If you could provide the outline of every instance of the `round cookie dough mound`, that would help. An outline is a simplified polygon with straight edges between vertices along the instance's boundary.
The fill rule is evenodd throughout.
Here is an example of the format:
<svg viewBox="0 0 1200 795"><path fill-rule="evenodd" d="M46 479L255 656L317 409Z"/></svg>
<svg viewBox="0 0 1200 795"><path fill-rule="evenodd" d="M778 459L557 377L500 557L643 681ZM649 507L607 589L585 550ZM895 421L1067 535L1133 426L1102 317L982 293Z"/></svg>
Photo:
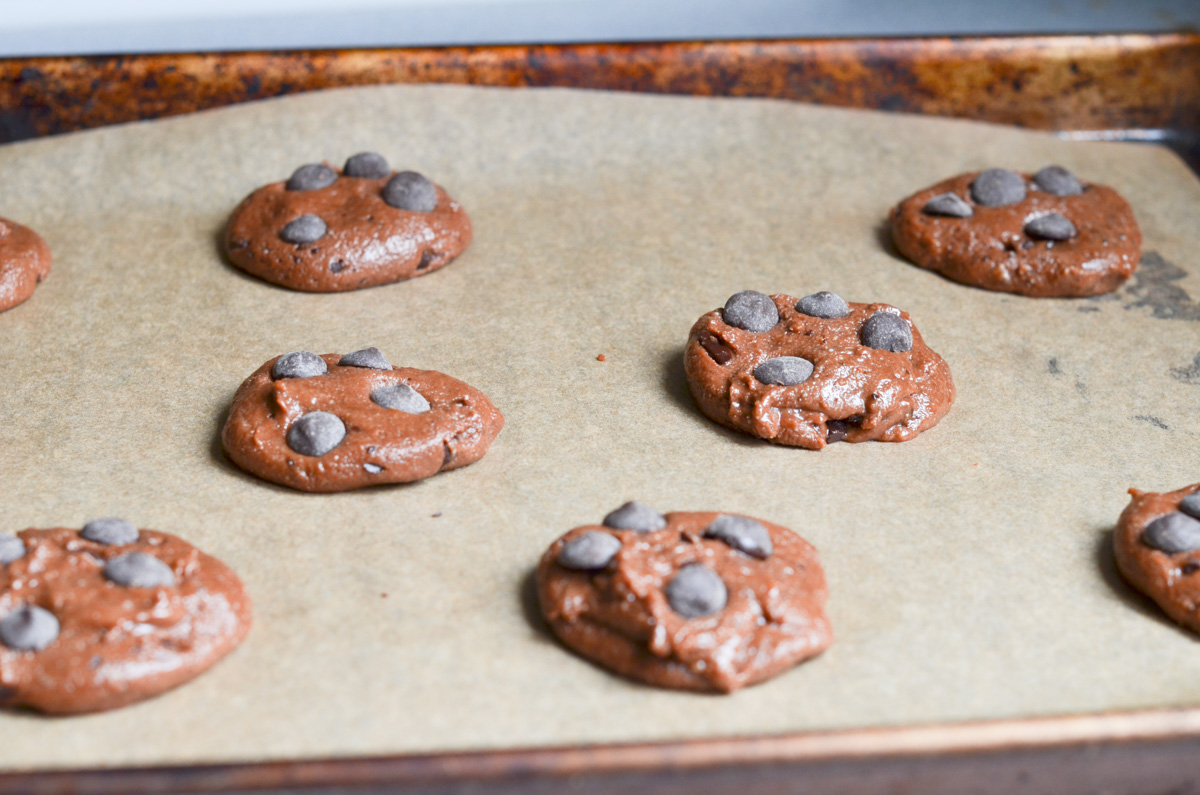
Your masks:
<svg viewBox="0 0 1200 795"><path fill-rule="evenodd" d="M825 650L832 642L832 628L823 610L828 595L825 577L816 550L794 532L770 522L712 512L672 512L653 525L621 521L616 511L603 524L575 528L554 542L542 557L536 576L541 611L558 638L574 651L624 676L659 687L727 693L769 678Z"/></svg>
<svg viewBox="0 0 1200 795"><path fill-rule="evenodd" d="M24 226L0 217L0 312L9 309L27 300L50 271L51 257L48 245L37 233Z"/></svg>
<svg viewBox="0 0 1200 795"><path fill-rule="evenodd" d="M401 281L439 269L461 254L472 240L472 226L464 209L441 188L414 172L391 172L382 158L371 152L350 158L346 167L352 176L321 163L300 167L290 180L264 186L243 200L233 213L225 229L224 246L228 259L240 268L267 281L301 291L320 292L346 291Z"/></svg>
<svg viewBox="0 0 1200 795"><path fill-rule="evenodd" d="M891 237L900 253L912 262L958 282L991 290L1040 297L1090 296L1115 290L1135 271L1141 255L1141 234L1130 206L1116 191L1103 185L1083 183L1067 170L1052 165L1033 175L998 169L962 174L925 189L902 201L890 214Z"/></svg>
<svg viewBox="0 0 1200 795"><path fill-rule="evenodd" d="M778 444L819 449L834 441L905 441L934 426L950 409L956 392L947 363L926 345L907 314L886 304L847 303L832 293L822 292L800 299L781 294L770 296L765 311L770 317L763 324L743 323L735 313L717 309L701 317L691 329L683 360L688 383L701 412L718 423ZM749 331L745 325L767 330Z"/></svg>
<svg viewBox="0 0 1200 795"><path fill-rule="evenodd" d="M235 648L250 630L251 606L240 579L226 565L176 536L151 530L138 530L126 521L107 519L99 522L119 522L131 535L63 528L35 529L0 535L0 703L55 714L75 714L117 708L161 693L196 677Z"/></svg>
<svg viewBox="0 0 1200 795"><path fill-rule="evenodd" d="M1194 632L1200 633L1200 482L1172 492L1158 493L1130 489L1131 501L1121 514L1114 535L1114 553L1118 569L1128 582L1151 599L1173 620Z"/></svg>
<svg viewBox="0 0 1200 795"><path fill-rule="evenodd" d="M296 351L268 361L248 378L237 391L221 436L225 452L239 467L263 479L306 492L335 492L388 483L407 483L473 463L483 456L504 425L504 418L483 393L473 387L439 372L392 366L376 348L341 355Z"/></svg>

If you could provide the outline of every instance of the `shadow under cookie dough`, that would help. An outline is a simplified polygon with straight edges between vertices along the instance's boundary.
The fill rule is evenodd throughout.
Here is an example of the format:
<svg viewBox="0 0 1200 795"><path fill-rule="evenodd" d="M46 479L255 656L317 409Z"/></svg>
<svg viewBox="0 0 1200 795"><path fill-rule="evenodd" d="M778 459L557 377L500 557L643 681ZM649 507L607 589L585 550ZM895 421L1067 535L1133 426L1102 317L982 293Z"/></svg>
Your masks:
<svg viewBox="0 0 1200 795"><path fill-rule="evenodd" d="M889 218L885 218L876 224L873 231L877 242L882 250L893 258L911 265L907 259L901 254L895 245L891 231L891 224Z"/></svg>
<svg viewBox="0 0 1200 795"><path fill-rule="evenodd" d="M537 590L537 582L536 578L537 566L531 568L521 580L520 592L519 596L523 615L526 621L538 636L550 643L559 644L541 612Z"/></svg>

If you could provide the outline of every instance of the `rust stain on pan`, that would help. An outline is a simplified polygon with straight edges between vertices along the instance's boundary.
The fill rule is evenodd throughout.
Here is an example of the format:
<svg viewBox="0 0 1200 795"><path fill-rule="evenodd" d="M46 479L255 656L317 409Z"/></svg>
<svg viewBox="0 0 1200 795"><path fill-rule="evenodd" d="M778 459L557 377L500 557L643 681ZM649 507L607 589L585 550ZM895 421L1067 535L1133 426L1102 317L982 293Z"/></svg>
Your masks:
<svg viewBox="0 0 1200 795"><path fill-rule="evenodd" d="M447 83L498 86L564 86L707 96L760 97L978 119L1043 129L1081 130L1155 128L1200 132L1200 36L1189 34L1142 35L710 42L326 51L177 54L0 60L0 141L34 137L128 121L156 118L268 97L341 86L412 83Z"/></svg>

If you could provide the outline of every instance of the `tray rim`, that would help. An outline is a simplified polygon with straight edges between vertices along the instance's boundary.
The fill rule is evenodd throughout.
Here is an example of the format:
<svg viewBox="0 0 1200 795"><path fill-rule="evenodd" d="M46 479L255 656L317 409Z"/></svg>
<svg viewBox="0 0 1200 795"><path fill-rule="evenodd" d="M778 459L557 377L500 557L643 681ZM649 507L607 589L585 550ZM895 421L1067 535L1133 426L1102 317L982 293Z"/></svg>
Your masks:
<svg viewBox="0 0 1200 795"><path fill-rule="evenodd" d="M248 762L17 771L0 774L0 795L33 795L70 790L137 795L176 792L286 791L378 787L426 787L470 782L482 786L510 781L547 782L588 777L598 780L618 774L699 774L726 767L744 771L752 787L754 769L788 764L800 770L815 764L849 763L866 775L873 767L898 760L957 761L969 765L988 757L1015 759L1023 752L1056 752L1068 765L1070 753L1114 746L1160 749L1184 741L1193 751L1200 748L1200 706L1039 717L683 740L407 754L269 760ZM1200 775L1200 759L1196 759L1190 775ZM955 791L932 788L929 792Z"/></svg>

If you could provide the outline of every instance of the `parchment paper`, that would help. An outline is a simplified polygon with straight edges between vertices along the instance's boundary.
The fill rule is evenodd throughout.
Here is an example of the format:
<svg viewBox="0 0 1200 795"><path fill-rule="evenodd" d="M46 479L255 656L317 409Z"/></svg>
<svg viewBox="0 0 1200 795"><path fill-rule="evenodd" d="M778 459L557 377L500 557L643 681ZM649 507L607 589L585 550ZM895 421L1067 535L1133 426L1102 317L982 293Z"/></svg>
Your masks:
<svg viewBox="0 0 1200 795"><path fill-rule="evenodd" d="M1131 486L1167 491L1199 479L1197 408L1200 392L1199 183L1171 153L1146 146L1077 143L995 126L759 101L673 98L550 90L390 87L333 91L0 148L4 214L39 229L54 250L54 271L29 302L0 316L0 476L5 530L67 525L110 514L186 537L239 570L255 599L256 625L245 645L200 680L120 712L61 720L15 713L0 717L0 765L7 769L357 755L739 735L1200 704L1200 646L1123 587L1109 563L1108 536ZM760 516L793 528L817 545L828 571L836 644L823 657L729 698L665 692L624 681L563 650L537 622L527 578L549 541L635 497L662 509L719 510ZM680 354L692 321L742 288L798 295L828 288L853 301L888 301L909 311L929 344L951 364L958 402L939 426L907 444L835 445L820 453L768 445L719 428L697 413L683 379ZM413 485L316 497L275 487L240 473L223 459L216 436L234 389L262 361L290 349L342 352L377 344L395 363L443 371L485 390L507 417L507 427L481 463ZM889 205L946 175L991 166L1032 170L1054 162L1119 189L1136 209L1149 253L1137 277L1113 297L1091 300L1026 299L962 287L897 259L880 230ZM476 242L456 264L407 283L343 294L304 295L254 280L224 263L216 240L227 214L245 194L311 160L341 160L366 148L441 182L473 215Z"/></svg>

